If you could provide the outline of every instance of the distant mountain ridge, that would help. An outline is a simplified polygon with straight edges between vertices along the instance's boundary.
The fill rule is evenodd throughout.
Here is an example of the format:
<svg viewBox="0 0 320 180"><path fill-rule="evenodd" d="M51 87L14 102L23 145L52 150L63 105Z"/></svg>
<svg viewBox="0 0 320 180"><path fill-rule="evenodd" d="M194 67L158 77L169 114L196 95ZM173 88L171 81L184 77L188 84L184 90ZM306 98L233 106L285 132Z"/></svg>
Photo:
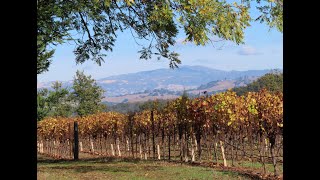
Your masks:
<svg viewBox="0 0 320 180"><path fill-rule="evenodd" d="M155 89L151 91L146 91L138 93L132 94L123 95L114 97L106 97L102 100L109 105L114 105L120 103L133 103L142 102L150 100L160 99L164 100L169 99L173 99L177 98L183 94L183 91L172 91L164 89ZM206 84L200 86L196 89L194 89L186 90L187 95L192 98L192 97L196 97L204 94L202 93L207 92L208 95L213 94L237 87L242 87L247 85L258 79L258 77L242 77L244 78L239 78L235 80L225 80L213 81Z"/></svg>
<svg viewBox="0 0 320 180"><path fill-rule="evenodd" d="M170 91L175 91L177 92L185 90L197 89L201 86L213 81L234 80L245 77L259 77L271 71L272 70L259 70L237 71L227 71L219 70L201 66L182 66L177 69L159 69L119 75L102 78L97 80L97 84L103 88L106 92L104 96L109 97L121 96L123 95L139 93L147 91L152 91L156 89L164 89ZM44 82L42 83L38 83L38 88L49 88L53 82ZM61 82L63 83L63 87L72 86L72 81Z"/></svg>

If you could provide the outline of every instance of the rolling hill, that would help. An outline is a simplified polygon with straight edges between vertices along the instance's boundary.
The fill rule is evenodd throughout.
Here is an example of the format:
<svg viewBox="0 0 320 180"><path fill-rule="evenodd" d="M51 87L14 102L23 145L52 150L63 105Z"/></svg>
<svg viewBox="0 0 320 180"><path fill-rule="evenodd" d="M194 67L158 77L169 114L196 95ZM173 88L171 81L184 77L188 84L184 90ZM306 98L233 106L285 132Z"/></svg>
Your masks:
<svg viewBox="0 0 320 180"><path fill-rule="evenodd" d="M195 94L201 90L218 91L239 86L238 79L245 78L247 79L259 77L269 72L271 70L259 70L237 71L224 71L201 66L182 66L177 69L161 69L125 74L98 79L96 83L106 91L105 96L106 96L105 100L113 100L117 102L121 102L125 99L133 99L129 96L137 97L137 94L147 93L141 99L149 99L145 97L155 90L169 91L170 93L159 95L159 97L166 98L166 95L170 95L170 97L174 97L184 90L195 90L189 92ZM50 88L52 82L38 82L37 88ZM63 87L68 87L72 86L72 80L63 82ZM240 86L247 84L243 82ZM125 96L124 98L120 98L121 96ZM140 99L141 98L136 98L136 100Z"/></svg>

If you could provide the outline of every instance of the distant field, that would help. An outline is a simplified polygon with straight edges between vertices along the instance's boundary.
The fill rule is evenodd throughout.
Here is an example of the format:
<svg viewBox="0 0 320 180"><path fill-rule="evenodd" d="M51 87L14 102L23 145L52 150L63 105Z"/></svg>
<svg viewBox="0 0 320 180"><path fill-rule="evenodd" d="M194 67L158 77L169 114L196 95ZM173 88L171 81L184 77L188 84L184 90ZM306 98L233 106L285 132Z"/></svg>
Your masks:
<svg viewBox="0 0 320 180"><path fill-rule="evenodd" d="M52 159L39 155L38 154L37 180L73 180L77 179L86 180L96 180L101 179L114 180L125 180L129 179L136 180L150 180L154 179L159 180L172 180L177 179L182 180L186 179L199 180L215 179L224 180L249 180L250 178L242 176L238 173L218 171L214 170L211 168L197 167L163 162L141 161L125 161L113 160L107 161L103 159L85 159L77 162L69 161L53 161Z"/></svg>
<svg viewBox="0 0 320 180"><path fill-rule="evenodd" d="M106 101L116 103L121 103L123 100L128 99L128 102L132 102L131 103L135 102L139 102L151 100L160 99L174 99L179 97L180 96L167 94L162 96L161 95L157 96L149 96L148 93L142 93L140 94L130 94L121 96L113 97L106 97L101 101Z"/></svg>

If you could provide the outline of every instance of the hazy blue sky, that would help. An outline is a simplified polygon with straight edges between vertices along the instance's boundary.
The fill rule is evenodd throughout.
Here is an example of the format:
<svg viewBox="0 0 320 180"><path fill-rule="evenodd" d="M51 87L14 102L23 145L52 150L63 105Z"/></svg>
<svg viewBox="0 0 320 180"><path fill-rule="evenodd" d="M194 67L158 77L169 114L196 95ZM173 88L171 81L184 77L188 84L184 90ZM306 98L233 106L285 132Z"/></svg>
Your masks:
<svg viewBox="0 0 320 180"><path fill-rule="evenodd" d="M180 54L182 65L199 65L222 70L249 70L283 68L283 35L274 29L271 30L264 24L252 22L250 27L245 30L245 44L239 46L229 41L219 42L213 45L209 44L204 47L191 44L182 44L181 42L184 38L182 30L177 39L177 44L173 49ZM96 79L107 77L113 75L123 74L148 70L163 68L169 68L169 61L165 59L159 61L155 58L147 61L139 59L140 53L136 52L142 49L137 45L131 35L130 31L119 34L112 52L108 53L104 63L100 66L89 61L81 65L76 65L73 53L75 46L67 43L63 45L58 46L51 65L48 72L38 75L38 82L53 81L57 80L62 81L72 80L77 70L84 70L85 74L89 74ZM252 11L252 17L257 17L256 11Z"/></svg>

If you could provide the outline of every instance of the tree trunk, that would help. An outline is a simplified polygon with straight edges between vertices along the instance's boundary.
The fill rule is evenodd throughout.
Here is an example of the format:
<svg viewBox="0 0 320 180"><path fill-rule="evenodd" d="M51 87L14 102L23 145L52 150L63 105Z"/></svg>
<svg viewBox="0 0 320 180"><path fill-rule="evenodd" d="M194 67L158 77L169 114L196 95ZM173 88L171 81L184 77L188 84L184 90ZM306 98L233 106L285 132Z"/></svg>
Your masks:
<svg viewBox="0 0 320 180"><path fill-rule="evenodd" d="M151 153L150 144L150 140L148 138L148 157L151 158Z"/></svg>
<svg viewBox="0 0 320 180"><path fill-rule="evenodd" d="M277 174L276 166L277 162L275 150L275 147L276 137L272 137L268 138L270 139L270 152L272 157L272 161L274 169L274 175L278 175Z"/></svg>
<svg viewBox="0 0 320 180"><path fill-rule="evenodd" d="M102 139L102 138L101 134L99 137L100 151L101 156L103 153Z"/></svg>
<svg viewBox="0 0 320 180"><path fill-rule="evenodd" d="M142 148L143 142L141 138L141 135L139 135L139 150L141 160L143 157L142 152Z"/></svg>
<svg viewBox="0 0 320 180"><path fill-rule="evenodd" d="M133 136L130 141L131 143L131 152L133 159L134 157L134 151L133 140Z"/></svg>
<svg viewBox="0 0 320 180"><path fill-rule="evenodd" d="M271 152L272 159L274 170L274 175L278 175L277 174L276 166L277 162L275 155L275 148L273 147L270 148L270 154Z"/></svg>
<svg viewBox="0 0 320 180"><path fill-rule="evenodd" d="M144 150L145 160L147 160L147 154L148 150L147 143L147 137L148 136L144 135Z"/></svg>
<svg viewBox="0 0 320 180"><path fill-rule="evenodd" d="M186 150L186 155L188 158L190 154L189 153L189 136L187 132L185 132L185 136Z"/></svg>
<svg viewBox="0 0 320 180"><path fill-rule="evenodd" d="M180 160L182 163L183 159L183 143L182 138L179 137L180 147Z"/></svg>
<svg viewBox="0 0 320 180"><path fill-rule="evenodd" d="M201 152L202 154L201 150L202 152L201 145L201 136L200 132L197 132L196 137L197 143L196 143L198 147L197 150L198 148L198 152L199 162L201 162Z"/></svg>
<svg viewBox="0 0 320 180"><path fill-rule="evenodd" d="M163 156L163 159L165 159L165 148L164 135L164 128L162 131L162 143L161 141L162 148L163 154L162 152Z"/></svg>
<svg viewBox="0 0 320 180"><path fill-rule="evenodd" d="M138 142L138 136L136 134L136 139L135 150L136 154L135 152L136 156L134 157L138 157L137 154L138 150L137 152ZM139 136L139 146L140 144L140 134Z"/></svg>
<svg viewBox="0 0 320 180"><path fill-rule="evenodd" d="M214 155L216 163L218 163L217 150L217 144L215 141L213 144L214 151Z"/></svg>
<svg viewBox="0 0 320 180"><path fill-rule="evenodd" d="M231 163L232 161L231 165L234 166L234 141L232 133L231 135L231 139L230 137L231 143L230 141L231 147Z"/></svg>
<svg viewBox="0 0 320 180"><path fill-rule="evenodd" d="M269 156L268 145L268 141L266 137L265 139L265 148L266 158L267 160Z"/></svg>
<svg viewBox="0 0 320 180"><path fill-rule="evenodd" d="M263 137L261 135L260 140L260 159L263 166L263 172L265 175L266 171L265 162L265 156L264 158L265 154L265 141Z"/></svg>
<svg viewBox="0 0 320 180"><path fill-rule="evenodd" d="M139 148L140 158L142 159L143 158L142 155L142 148L140 143Z"/></svg>
<svg viewBox="0 0 320 180"><path fill-rule="evenodd" d="M188 152L187 141L186 132L184 135L184 139L183 142L184 140L183 147L183 151L185 162L188 162Z"/></svg>
<svg viewBox="0 0 320 180"><path fill-rule="evenodd" d="M106 135L105 138L105 150L106 156L109 156L108 150L107 146L108 148L108 140Z"/></svg>
<svg viewBox="0 0 320 180"><path fill-rule="evenodd" d="M251 151L250 156L250 160L253 164L253 158L252 160L253 155L254 145L254 140L252 136L251 140L250 144L251 144L250 149Z"/></svg>

